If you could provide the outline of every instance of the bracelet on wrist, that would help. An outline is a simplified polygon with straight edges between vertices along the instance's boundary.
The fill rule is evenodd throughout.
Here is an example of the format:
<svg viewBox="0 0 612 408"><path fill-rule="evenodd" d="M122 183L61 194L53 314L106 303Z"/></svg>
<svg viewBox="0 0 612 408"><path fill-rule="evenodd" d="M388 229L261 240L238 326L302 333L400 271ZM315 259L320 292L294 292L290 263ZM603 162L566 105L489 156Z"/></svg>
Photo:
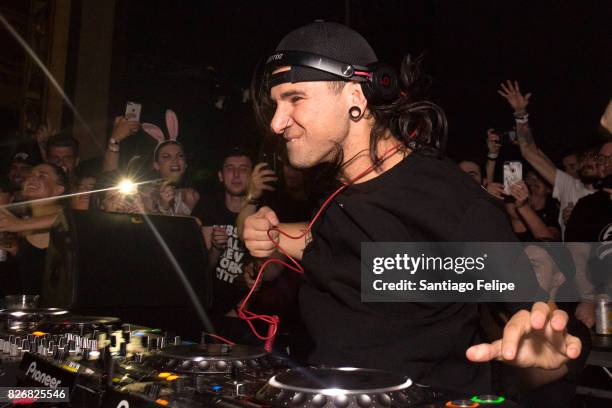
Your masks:
<svg viewBox="0 0 612 408"><path fill-rule="evenodd" d="M110 136L108 143L110 144L119 145L119 140L118 142L115 138L111 137Z"/></svg>
<svg viewBox="0 0 612 408"><path fill-rule="evenodd" d="M490 160L496 160L498 158L499 154L495 153L488 152L490 153L487 154L487 158Z"/></svg>
<svg viewBox="0 0 612 408"><path fill-rule="evenodd" d="M118 144L114 144L110 143L107 146L107 150L112 152L117 153L120 151L119 145Z"/></svg>
<svg viewBox="0 0 612 408"><path fill-rule="evenodd" d="M249 194L246 197L246 204L249 205L253 205L258 206L260 203L260 199L256 198L255 198Z"/></svg>
<svg viewBox="0 0 612 408"><path fill-rule="evenodd" d="M517 124L524 124L528 122L529 114L526 112L514 112L514 114L513 115Z"/></svg>

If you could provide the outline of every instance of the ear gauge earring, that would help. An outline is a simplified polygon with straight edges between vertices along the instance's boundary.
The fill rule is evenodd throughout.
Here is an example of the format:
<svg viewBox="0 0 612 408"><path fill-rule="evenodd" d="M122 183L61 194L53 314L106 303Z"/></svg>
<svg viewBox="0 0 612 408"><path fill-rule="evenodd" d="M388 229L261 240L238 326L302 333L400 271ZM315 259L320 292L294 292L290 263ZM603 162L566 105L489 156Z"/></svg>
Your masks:
<svg viewBox="0 0 612 408"><path fill-rule="evenodd" d="M356 122L360 120L363 116L363 113L361 109L357 106L352 106L349 110L349 116L352 121Z"/></svg>

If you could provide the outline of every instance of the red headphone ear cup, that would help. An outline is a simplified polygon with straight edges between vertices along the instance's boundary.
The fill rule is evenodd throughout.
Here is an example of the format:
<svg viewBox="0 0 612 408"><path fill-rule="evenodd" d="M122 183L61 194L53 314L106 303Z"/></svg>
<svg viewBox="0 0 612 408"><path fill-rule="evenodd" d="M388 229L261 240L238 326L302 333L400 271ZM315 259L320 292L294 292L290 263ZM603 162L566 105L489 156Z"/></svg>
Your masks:
<svg viewBox="0 0 612 408"><path fill-rule="evenodd" d="M369 64L368 68L371 73L371 78L367 81L361 83L364 94L370 103L376 104L387 103L393 101L399 97L399 86L397 74L394 69L390 65L382 63Z"/></svg>

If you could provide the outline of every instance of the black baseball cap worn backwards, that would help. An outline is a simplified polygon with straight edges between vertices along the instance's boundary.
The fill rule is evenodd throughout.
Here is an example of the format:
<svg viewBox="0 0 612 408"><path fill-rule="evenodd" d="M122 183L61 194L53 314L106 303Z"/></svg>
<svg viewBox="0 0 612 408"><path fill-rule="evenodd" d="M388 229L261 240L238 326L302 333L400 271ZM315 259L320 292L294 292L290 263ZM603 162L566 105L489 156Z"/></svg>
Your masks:
<svg viewBox="0 0 612 408"><path fill-rule="evenodd" d="M277 47L275 53L268 57L266 61L266 71L270 77L269 83L270 87L286 83L292 83L312 81L354 81L363 83L367 99L381 98L387 100L395 98L398 93L397 76L392 68L385 64L379 63L376 55L369 43L360 34L346 26L337 23L317 21L293 31L283 38ZM277 68L289 66L290 70L274 73Z"/></svg>

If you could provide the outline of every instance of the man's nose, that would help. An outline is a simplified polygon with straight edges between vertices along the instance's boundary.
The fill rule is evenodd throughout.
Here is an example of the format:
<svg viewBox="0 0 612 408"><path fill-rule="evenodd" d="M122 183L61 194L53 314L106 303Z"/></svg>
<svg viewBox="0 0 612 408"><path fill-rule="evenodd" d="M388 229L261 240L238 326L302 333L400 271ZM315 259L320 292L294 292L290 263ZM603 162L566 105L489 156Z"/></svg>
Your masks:
<svg viewBox="0 0 612 408"><path fill-rule="evenodd" d="M290 126L292 122L291 117L286 109L279 107L277 107L274 115L271 121L270 126L273 132L280 135L284 133L285 129Z"/></svg>

